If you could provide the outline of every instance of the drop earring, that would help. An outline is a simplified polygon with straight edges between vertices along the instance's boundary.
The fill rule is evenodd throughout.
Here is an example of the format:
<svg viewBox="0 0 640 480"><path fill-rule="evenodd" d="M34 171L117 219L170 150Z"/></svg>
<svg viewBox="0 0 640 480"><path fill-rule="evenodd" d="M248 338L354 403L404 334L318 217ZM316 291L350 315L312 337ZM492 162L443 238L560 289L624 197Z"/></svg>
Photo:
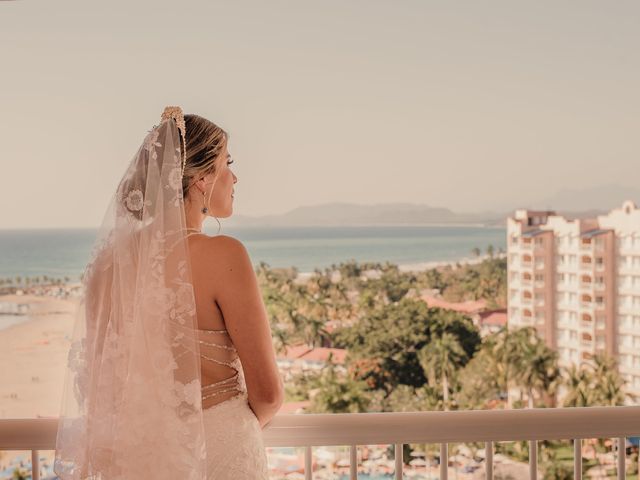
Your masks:
<svg viewBox="0 0 640 480"><path fill-rule="evenodd" d="M205 191L203 191L203 207L201 210L203 214L207 214L208 213L208 209L206 206L206 202Z"/></svg>

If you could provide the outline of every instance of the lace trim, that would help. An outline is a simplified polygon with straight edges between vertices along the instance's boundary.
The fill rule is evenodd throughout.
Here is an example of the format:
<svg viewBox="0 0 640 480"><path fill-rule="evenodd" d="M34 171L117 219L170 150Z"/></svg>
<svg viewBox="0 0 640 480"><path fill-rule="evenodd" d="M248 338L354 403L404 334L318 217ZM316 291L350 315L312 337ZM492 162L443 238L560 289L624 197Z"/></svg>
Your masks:
<svg viewBox="0 0 640 480"><path fill-rule="evenodd" d="M239 393L238 394L228 398L219 403L218 403L206 408L203 408L203 411L210 411L231 402L236 401L242 399L247 400L248 398L247 394L244 391Z"/></svg>

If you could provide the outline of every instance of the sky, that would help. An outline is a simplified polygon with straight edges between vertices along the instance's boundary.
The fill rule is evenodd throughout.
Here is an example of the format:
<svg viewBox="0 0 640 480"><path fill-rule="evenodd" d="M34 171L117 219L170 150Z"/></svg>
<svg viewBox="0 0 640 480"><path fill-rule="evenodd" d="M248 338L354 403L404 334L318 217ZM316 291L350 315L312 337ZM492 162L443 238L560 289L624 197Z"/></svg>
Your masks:
<svg viewBox="0 0 640 480"><path fill-rule="evenodd" d="M237 177L234 212L243 215L281 214L299 206L336 202L364 204L407 202L447 208L460 212L517 208L562 190L594 187L604 184L637 186L640 137L637 132L640 103L640 3L628 1L429 1L425 0L221 1L0 1L0 228L97 227L118 182L150 127L158 123L164 105L176 105L212 120L230 133L230 148Z"/></svg>

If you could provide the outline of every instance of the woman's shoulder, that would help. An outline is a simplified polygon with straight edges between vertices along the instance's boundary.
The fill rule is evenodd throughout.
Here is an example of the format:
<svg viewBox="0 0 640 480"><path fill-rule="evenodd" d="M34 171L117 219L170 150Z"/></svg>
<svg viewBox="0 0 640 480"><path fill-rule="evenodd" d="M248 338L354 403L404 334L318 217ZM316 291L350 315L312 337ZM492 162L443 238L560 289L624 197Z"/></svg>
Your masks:
<svg viewBox="0 0 640 480"><path fill-rule="evenodd" d="M198 254L205 263L208 260L224 260L225 262L244 261L248 256L247 250L243 243L237 238L227 235L214 235L216 236L199 235L199 240L195 246Z"/></svg>
<svg viewBox="0 0 640 480"><path fill-rule="evenodd" d="M214 246L220 249L225 249L229 251L246 251L244 244L238 239L234 237L227 235L216 235L207 237L207 240L210 246Z"/></svg>

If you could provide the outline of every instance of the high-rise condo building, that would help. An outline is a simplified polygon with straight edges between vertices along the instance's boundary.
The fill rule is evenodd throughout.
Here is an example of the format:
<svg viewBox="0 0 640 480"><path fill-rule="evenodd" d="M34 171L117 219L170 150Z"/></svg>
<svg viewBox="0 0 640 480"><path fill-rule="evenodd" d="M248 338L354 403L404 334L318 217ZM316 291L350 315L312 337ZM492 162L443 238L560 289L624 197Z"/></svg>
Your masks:
<svg viewBox="0 0 640 480"><path fill-rule="evenodd" d="M640 209L631 201L625 201L621 208L614 209L605 215L584 219L568 219L551 211L517 210L507 223L508 283L508 322L510 326L534 326L550 347L558 351L561 365L579 364L590 360L595 353L603 352L618 359L620 372L627 381L627 390L640 396Z"/></svg>

